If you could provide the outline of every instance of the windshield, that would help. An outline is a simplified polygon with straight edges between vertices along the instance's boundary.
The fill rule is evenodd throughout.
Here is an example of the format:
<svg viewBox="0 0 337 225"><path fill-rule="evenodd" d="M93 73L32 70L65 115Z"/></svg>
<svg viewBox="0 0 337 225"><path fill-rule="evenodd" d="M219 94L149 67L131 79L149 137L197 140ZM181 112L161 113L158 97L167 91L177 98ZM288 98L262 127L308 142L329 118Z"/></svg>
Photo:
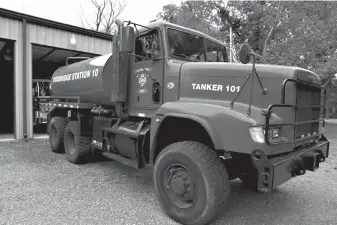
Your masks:
<svg viewBox="0 0 337 225"><path fill-rule="evenodd" d="M199 36L172 29L168 29L168 33L169 51L170 55L173 57L181 58L193 61L197 61L220 62L227 62L227 56L226 52L225 47L218 44L209 40L204 41L204 38Z"/></svg>

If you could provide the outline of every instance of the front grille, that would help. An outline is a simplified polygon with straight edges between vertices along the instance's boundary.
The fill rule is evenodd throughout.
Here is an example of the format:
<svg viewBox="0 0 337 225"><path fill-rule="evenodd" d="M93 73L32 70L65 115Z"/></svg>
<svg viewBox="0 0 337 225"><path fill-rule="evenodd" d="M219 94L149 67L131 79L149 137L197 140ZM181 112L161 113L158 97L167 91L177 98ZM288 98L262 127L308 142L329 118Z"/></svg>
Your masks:
<svg viewBox="0 0 337 225"><path fill-rule="evenodd" d="M322 100L321 97L321 89L317 87L308 86L303 84L298 83L296 93L296 105L302 106L305 105L307 106L312 105L320 105ZM320 119L321 112L322 108L296 108L296 122L300 122ZM296 139L310 135L312 135L314 132L319 133L319 122L314 123L299 125L295 127L295 137Z"/></svg>

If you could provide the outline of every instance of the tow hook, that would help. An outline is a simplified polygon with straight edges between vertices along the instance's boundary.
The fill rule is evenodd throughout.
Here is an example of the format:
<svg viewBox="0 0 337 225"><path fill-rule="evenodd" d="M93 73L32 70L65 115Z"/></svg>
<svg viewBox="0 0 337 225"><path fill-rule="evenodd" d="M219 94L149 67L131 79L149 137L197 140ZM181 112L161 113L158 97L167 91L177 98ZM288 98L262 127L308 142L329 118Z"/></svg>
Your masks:
<svg viewBox="0 0 337 225"><path fill-rule="evenodd" d="M318 150L315 152L319 153L319 161L320 163L325 161L325 157L322 151L323 150Z"/></svg>
<svg viewBox="0 0 337 225"><path fill-rule="evenodd" d="M300 159L296 159L294 163L295 165L294 164L294 169L292 173L292 175L293 177L301 175L303 175L307 172L306 171L303 161Z"/></svg>

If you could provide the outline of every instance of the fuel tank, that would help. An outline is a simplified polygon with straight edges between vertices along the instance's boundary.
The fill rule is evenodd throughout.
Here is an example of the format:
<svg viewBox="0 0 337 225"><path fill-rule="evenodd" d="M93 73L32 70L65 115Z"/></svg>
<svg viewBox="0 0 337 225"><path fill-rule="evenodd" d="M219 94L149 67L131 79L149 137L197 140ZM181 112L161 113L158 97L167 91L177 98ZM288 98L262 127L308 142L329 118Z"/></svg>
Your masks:
<svg viewBox="0 0 337 225"><path fill-rule="evenodd" d="M119 100L112 94L116 93L114 83L116 80L117 75L114 69L114 59L113 54L108 54L106 55L100 56L83 61L71 64L60 68L55 71L52 77L51 86L53 96L70 97L79 97L81 103L89 103L107 105L114 105L114 101Z"/></svg>

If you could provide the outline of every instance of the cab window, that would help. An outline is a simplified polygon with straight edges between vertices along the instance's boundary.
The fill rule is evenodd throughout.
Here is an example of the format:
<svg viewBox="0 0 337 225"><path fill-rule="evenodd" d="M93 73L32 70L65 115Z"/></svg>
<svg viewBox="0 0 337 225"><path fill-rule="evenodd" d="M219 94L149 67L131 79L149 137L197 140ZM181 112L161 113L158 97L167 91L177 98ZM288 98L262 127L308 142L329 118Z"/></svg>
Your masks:
<svg viewBox="0 0 337 225"><path fill-rule="evenodd" d="M172 29L168 29L168 38L169 52L172 57L190 60L191 61L205 61L204 40L202 37L184 32Z"/></svg>
<svg viewBox="0 0 337 225"><path fill-rule="evenodd" d="M206 49L206 61L209 62L228 62L227 54L224 46L222 46L216 43L206 39L205 41Z"/></svg>
<svg viewBox="0 0 337 225"><path fill-rule="evenodd" d="M161 56L161 52L159 38L157 29L152 31L144 35L142 35L136 38L135 47L136 62L137 61L141 61L148 60L159 57ZM143 56L141 57L136 57L138 56ZM142 58L142 57L146 57L147 58Z"/></svg>

